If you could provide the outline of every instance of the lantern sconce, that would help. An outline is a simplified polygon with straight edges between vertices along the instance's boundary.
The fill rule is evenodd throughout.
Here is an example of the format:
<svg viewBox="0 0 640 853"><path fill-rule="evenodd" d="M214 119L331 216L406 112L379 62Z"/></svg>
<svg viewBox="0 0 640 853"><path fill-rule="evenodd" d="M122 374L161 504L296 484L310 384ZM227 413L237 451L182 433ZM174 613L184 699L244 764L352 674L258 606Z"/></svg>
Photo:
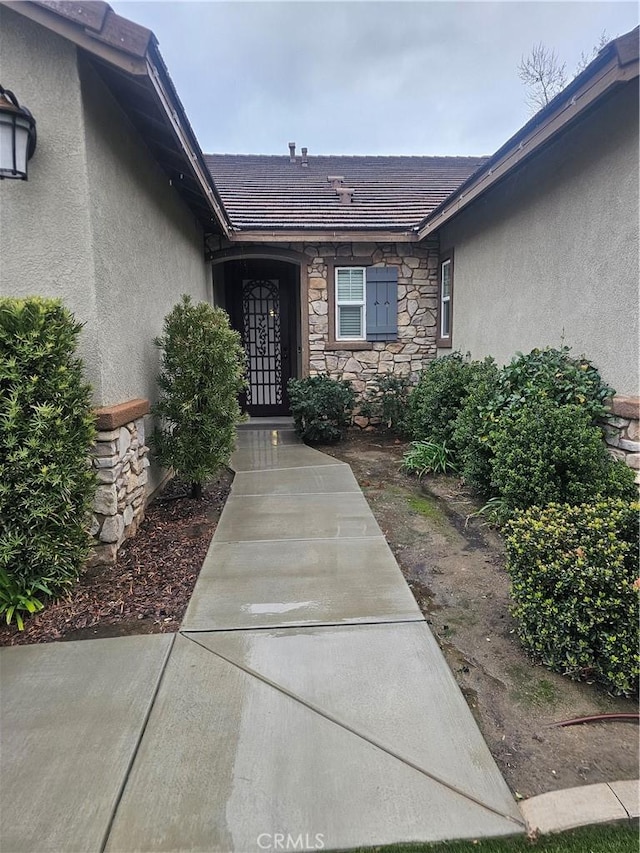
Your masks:
<svg viewBox="0 0 640 853"><path fill-rule="evenodd" d="M20 105L14 94L0 85L0 179L12 179L27 180L27 164L35 152L36 144L36 121L28 109Z"/></svg>

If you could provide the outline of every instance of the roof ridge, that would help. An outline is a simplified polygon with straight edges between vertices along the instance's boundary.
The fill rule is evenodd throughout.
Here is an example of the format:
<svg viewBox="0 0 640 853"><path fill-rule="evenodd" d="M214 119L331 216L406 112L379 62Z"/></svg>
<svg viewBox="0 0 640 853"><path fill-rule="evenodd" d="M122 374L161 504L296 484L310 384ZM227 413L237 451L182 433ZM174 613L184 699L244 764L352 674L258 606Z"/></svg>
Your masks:
<svg viewBox="0 0 640 853"><path fill-rule="evenodd" d="M372 155L370 154L355 155L351 154L323 154L317 153L309 156L310 161L315 158L334 159L404 159L408 160L431 159L450 159L465 160L488 159L491 155L487 154L469 155L459 155L447 154L435 155L427 154L423 155L387 154L383 155L377 154ZM212 152L204 155L208 157L252 157L280 159L289 161L290 157L286 154L264 154L256 153L248 154L244 153Z"/></svg>

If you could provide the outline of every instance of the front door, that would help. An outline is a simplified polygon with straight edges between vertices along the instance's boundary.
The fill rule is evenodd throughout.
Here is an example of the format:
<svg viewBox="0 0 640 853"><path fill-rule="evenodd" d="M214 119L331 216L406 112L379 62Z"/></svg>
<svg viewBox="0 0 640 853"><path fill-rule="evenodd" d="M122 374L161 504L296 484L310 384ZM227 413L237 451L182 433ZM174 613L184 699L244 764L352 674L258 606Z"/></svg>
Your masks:
<svg viewBox="0 0 640 853"><path fill-rule="evenodd" d="M293 269L291 265L266 261L248 261L235 264L234 275L229 277L232 290L233 318L234 327L240 331L247 358L247 372L248 388L242 401L244 409L252 416L280 415L288 413L287 381L292 375L294 330L293 325L294 310L293 299Z"/></svg>

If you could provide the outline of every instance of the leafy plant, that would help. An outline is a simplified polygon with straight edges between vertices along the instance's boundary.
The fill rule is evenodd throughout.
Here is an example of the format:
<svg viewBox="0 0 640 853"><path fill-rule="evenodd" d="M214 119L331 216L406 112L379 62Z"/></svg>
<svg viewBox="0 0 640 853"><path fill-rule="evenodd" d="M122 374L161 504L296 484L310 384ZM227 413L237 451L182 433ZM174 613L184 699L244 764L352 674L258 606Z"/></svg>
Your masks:
<svg viewBox="0 0 640 853"><path fill-rule="evenodd" d="M594 503L575 506L554 503L544 508L535 507L517 512L507 526L506 541L514 615L518 623L518 634L524 646L534 659L573 678L591 678L602 682L614 693L629 694L637 692L639 669L638 642L638 618L639 586L638 575L639 503L609 499Z"/></svg>
<svg viewBox="0 0 640 853"><path fill-rule="evenodd" d="M350 424L356 397L353 387L349 381L332 379L326 375L318 375L300 379L290 379L288 385L291 411L294 419L294 428L303 440L312 443L330 443L338 441L343 437L344 431Z"/></svg>
<svg viewBox="0 0 640 853"><path fill-rule="evenodd" d="M423 370L417 385L410 392L408 401L406 419L406 430L409 436L415 440L425 440L453 445L453 434L455 420L474 384L479 362L473 362L457 351L446 356L434 360Z"/></svg>
<svg viewBox="0 0 640 853"><path fill-rule="evenodd" d="M519 408L502 416L493 436L495 457L492 468L492 482L509 508L525 508L533 505L544 506L552 502L576 504L592 500L600 493L606 490L610 463L600 430L592 425L588 413L577 405L559 405L547 399L531 399Z"/></svg>
<svg viewBox="0 0 640 853"><path fill-rule="evenodd" d="M491 498L478 510L466 517L465 527L470 519L475 518L485 518L487 523L501 527L511 518L512 513L503 497L496 496Z"/></svg>
<svg viewBox="0 0 640 853"><path fill-rule="evenodd" d="M615 459L609 457L607 466L605 483L601 493L601 497L618 498L627 501L633 501L638 499L638 487L635 481L635 471L628 466L624 461Z"/></svg>
<svg viewBox="0 0 640 853"><path fill-rule="evenodd" d="M614 391L603 382L598 372L586 358L571 358L569 347L535 349L525 355L518 353L511 362L499 371L492 365L485 365L484 371L478 371L471 391L465 401L454 427L454 441L460 457L463 477L468 484L482 495L492 494L494 456L497 436L504 433L508 423L521 407L536 401L578 406L586 413L591 424L595 426L606 411L606 402Z"/></svg>
<svg viewBox="0 0 640 853"><path fill-rule="evenodd" d="M35 298L0 300L0 611L9 623L14 619L19 627L23 626L22 614L35 612L44 606L39 594L55 595L75 582L90 550L91 542L87 529L96 484L94 472L87 466L87 459L95 437L95 421L91 404L91 390L84 380L82 362L75 355L81 326L59 301Z"/></svg>
<svg viewBox="0 0 640 853"><path fill-rule="evenodd" d="M527 354L517 353L509 364L502 368L496 392L487 408L488 417L495 419L499 414L517 409L533 397L551 400L561 405L568 404L579 406L587 413L594 424L606 413L606 401L614 394L614 390L604 383L597 369L585 357L571 358L569 346L558 349L550 348L540 349L536 348Z"/></svg>
<svg viewBox="0 0 640 853"><path fill-rule="evenodd" d="M370 383L365 396L360 406L360 414L379 423L385 428L397 434L403 433L410 386L408 378L387 374L378 374Z"/></svg>
<svg viewBox="0 0 640 853"><path fill-rule="evenodd" d="M452 451L443 443L427 441L411 442L410 450L403 456L402 468L410 473L415 473L420 478L428 473L449 473L457 471Z"/></svg>
<svg viewBox="0 0 640 853"><path fill-rule="evenodd" d="M453 425L453 442L460 465L462 475L467 485L483 495L489 495L491 491L491 477L493 453L492 434L496 422L489 416L498 387L500 372L492 359L487 359L483 362L477 362L474 371L473 382Z"/></svg>
<svg viewBox="0 0 640 853"><path fill-rule="evenodd" d="M206 303L193 304L189 296L185 295L165 319L163 334L154 341L162 351L162 366L158 380L160 399L151 411L161 420L153 435L153 444L158 461L191 484L191 497L200 498L204 484L229 460L235 442L235 427L241 417L237 396L244 387L244 370L245 358L238 333L230 328L227 314L222 309L213 307Z"/></svg>

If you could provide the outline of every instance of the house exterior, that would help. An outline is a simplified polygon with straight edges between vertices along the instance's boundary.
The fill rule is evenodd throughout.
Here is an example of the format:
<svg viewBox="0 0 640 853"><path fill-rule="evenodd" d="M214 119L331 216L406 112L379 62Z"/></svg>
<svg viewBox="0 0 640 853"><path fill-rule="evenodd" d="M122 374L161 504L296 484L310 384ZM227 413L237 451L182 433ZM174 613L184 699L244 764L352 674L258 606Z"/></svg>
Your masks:
<svg viewBox="0 0 640 853"><path fill-rule="evenodd" d="M119 16L104 2L2 2L0 6L0 79L37 117L38 141L27 182L0 181L0 295L59 296L84 325L81 351L93 389L99 433L92 461L100 481L92 531L97 538L96 561L113 561L121 542L136 531L148 496L162 480L145 441L160 362L153 340L182 293L223 306L242 335L249 360L249 386L244 403L251 416L287 413L287 378L323 373L351 380L359 393L380 372L415 378L434 356L455 350L506 361L518 350L567 344L590 357L617 392L608 435L615 452L637 469L640 461L638 421L638 30L614 41L563 91L491 157L324 157L291 144L282 156L203 155L150 31Z"/></svg>
<svg viewBox="0 0 640 853"><path fill-rule="evenodd" d="M291 376L323 373L352 381L359 393L378 372L416 376L437 353L438 241L433 239L418 241L416 231L423 211L433 209L484 162L486 158L454 157L333 157L297 155L291 142L289 156L209 156L205 157L234 230L232 238L221 237L210 240L215 301L227 309L235 325L243 332L249 353L248 409L253 415L286 413L286 380ZM268 282L274 306L270 332L263 343L252 337L253 291L262 299ZM268 376L272 387L264 387Z"/></svg>
<svg viewBox="0 0 640 853"><path fill-rule="evenodd" d="M145 439L160 361L152 340L161 332L163 319L184 291L197 300L211 299L211 274L205 259L206 235L224 231L224 219L200 151L162 61L152 33L114 14L106 3L12 3L0 5L0 79L34 113L39 138L27 181L0 181L0 296L38 295L61 298L84 325L80 351L93 392L99 432L93 461L99 481L92 532L97 536L96 560L111 561L124 538L134 533L144 512L145 499L160 483L162 472L154 465Z"/></svg>

